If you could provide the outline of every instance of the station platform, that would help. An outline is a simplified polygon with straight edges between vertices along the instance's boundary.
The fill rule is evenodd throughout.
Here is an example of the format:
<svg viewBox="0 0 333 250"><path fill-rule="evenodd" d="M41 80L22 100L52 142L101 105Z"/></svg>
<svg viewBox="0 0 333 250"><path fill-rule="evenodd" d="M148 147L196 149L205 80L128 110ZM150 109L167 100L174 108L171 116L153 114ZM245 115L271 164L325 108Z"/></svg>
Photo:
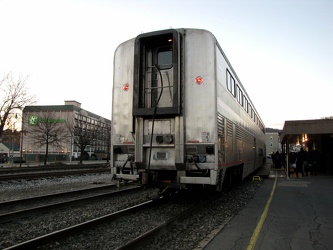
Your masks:
<svg viewBox="0 0 333 250"><path fill-rule="evenodd" d="M254 176L259 176L261 180L261 178L267 179L265 178L273 178L276 176L280 178L286 178L286 170L283 168L275 168L273 167L271 159L268 159L262 167L258 169L259 170L254 173Z"/></svg>
<svg viewBox="0 0 333 250"><path fill-rule="evenodd" d="M207 240L201 248L207 250L242 249L254 249L259 250L275 249L279 250L292 249L294 250L299 249L303 250L314 249L333 249L333 176L318 174L320 175L297 178L293 175L286 177L285 171L271 169L268 178L259 180L263 182L252 200L237 215L233 217Z"/></svg>

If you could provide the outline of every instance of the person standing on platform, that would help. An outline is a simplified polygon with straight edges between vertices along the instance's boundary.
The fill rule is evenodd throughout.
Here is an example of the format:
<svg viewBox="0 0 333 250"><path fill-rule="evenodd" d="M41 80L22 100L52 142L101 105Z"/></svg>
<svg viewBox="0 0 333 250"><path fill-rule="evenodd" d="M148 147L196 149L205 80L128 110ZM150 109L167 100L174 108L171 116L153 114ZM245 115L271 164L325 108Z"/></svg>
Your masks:
<svg viewBox="0 0 333 250"><path fill-rule="evenodd" d="M304 170L303 166L305 159L305 153L302 147L300 150L301 151L297 153L296 160L296 178L298 178L299 171L300 172L302 173L302 177L304 177Z"/></svg>

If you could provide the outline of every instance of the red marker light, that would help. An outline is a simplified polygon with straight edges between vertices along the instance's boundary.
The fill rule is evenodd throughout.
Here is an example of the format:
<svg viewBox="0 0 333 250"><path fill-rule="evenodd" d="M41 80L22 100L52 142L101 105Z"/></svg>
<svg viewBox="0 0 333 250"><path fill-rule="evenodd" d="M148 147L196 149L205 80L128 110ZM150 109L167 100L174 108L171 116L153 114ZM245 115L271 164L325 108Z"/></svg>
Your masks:
<svg viewBox="0 0 333 250"><path fill-rule="evenodd" d="M196 77L196 83L200 85L203 81L203 78L201 76L197 76L199 77Z"/></svg>
<svg viewBox="0 0 333 250"><path fill-rule="evenodd" d="M129 89L129 84L127 83L123 85L123 89L124 91L128 91Z"/></svg>

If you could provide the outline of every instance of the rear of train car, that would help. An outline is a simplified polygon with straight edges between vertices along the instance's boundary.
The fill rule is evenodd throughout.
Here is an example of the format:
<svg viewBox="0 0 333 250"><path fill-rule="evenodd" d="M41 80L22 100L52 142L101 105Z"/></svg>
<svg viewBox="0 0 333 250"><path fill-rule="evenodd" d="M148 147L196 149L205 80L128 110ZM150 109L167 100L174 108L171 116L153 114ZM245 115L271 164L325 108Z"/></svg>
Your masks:
<svg viewBox="0 0 333 250"><path fill-rule="evenodd" d="M215 187L221 191L223 183L230 183L236 180L241 181L263 164L265 153L264 126L251 100L213 34L206 30L192 29L169 29L142 34L119 45L115 52L114 61L114 73L112 103L111 167L114 178L125 180L135 180L144 185L148 184L184 188L190 185L206 185Z"/></svg>

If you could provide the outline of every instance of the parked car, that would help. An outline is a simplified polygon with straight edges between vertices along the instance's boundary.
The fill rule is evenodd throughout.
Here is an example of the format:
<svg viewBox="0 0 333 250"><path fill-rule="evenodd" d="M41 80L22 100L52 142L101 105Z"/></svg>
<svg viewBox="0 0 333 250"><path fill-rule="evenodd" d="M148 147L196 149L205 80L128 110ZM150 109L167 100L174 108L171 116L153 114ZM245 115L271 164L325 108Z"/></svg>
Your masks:
<svg viewBox="0 0 333 250"><path fill-rule="evenodd" d="M13 162L14 163L24 163L27 161L22 157L14 157Z"/></svg>

